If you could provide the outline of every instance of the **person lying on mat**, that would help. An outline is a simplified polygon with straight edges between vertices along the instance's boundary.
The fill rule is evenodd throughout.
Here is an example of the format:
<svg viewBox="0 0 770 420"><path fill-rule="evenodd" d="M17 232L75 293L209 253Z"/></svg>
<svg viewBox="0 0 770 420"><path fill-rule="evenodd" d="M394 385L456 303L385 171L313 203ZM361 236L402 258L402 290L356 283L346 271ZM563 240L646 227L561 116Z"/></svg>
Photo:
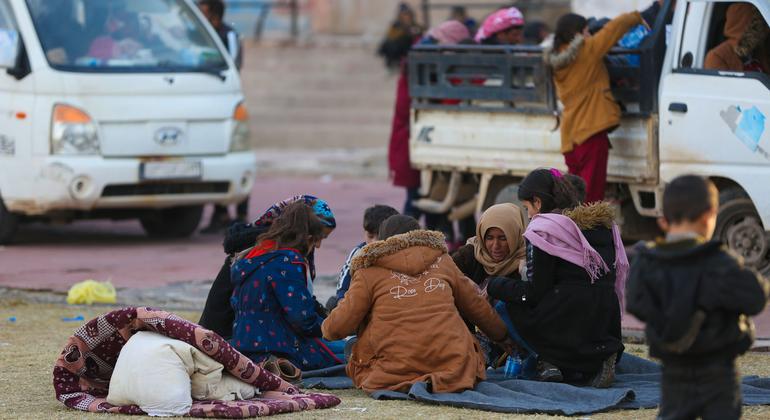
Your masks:
<svg viewBox="0 0 770 420"><path fill-rule="evenodd" d="M378 241L364 247L353 260L351 266L353 278L346 296L331 313L321 327L326 340L337 340L357 333L359 339L352 347L347 372L357 387L369 392L380 390L406 391L416 382L428 382L434 392L456 392L472 388L485 377L485 359L477 342L463 321L463 316L478 326L489 337L510 350L512 343L508 337L505 326L475 284L461 273L448 254L444 236L438 232L420 230L418 222L409 216L395 215L385 220L380 229Z"/></svg>

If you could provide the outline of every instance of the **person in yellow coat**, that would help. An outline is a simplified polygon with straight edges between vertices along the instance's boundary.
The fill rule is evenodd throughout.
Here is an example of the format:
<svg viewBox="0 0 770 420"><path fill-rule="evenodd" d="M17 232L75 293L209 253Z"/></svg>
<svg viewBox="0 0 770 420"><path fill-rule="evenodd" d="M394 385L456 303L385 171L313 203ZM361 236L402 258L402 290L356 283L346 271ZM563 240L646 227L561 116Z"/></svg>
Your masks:
<svg viewBox="0 0 770 420"><path fill-rule="evenodd" d="M561 149L570 173L582 177L587 184L586 203L603 200L606 183L609 146L608 133L620 125L621 111L610 90L610 79L603 58L631 27L645 23L639 11L621 15L607 23L603 28L593 35L589 33L586 17L575 14L566 14L558 20L553 43L544 53L544 60L551 69L558 96L564 106L561 127Z"/></svg>

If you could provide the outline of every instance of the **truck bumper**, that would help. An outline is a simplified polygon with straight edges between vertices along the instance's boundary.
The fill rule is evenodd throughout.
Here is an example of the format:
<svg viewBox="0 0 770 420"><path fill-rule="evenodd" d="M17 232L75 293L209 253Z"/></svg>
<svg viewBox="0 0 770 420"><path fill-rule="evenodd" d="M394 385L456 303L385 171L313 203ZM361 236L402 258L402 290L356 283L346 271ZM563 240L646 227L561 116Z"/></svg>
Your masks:
<svg viewBox="0 0 770 420"><path fill-rule="evenodd" d="M52 211L105 209L112 208L161 208L184 205L196 205L214 202L224 204L239 202L248 196L254 184L256 164L256 157L252 151L211 157L206 156L178 158L116 158L69 156L48 156L34 161L25 168L16 168L16 176L8 177L0 189L3 200L8 210L26 215L44 215ZM200 174L187 179L176 179L150 180L142 179L140 167L147 162L179 163L184 162L200 162Z"/></svg>

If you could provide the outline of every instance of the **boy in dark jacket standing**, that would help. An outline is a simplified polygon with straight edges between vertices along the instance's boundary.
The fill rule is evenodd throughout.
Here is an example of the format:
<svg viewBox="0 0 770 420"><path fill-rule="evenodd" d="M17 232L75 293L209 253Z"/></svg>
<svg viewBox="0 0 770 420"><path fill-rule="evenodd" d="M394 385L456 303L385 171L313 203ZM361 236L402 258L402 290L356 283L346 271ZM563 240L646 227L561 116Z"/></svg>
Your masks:
<svg viewBox="0 0 770 420"><path fill-rule="evenodd" d="M632 267L626 295L628 311L646 323L646 333L651 355L663 361L662 398L659 415L660 419L689 419L699 417L706 419L740 419L742 401L739 378L734 360L749 349L754 339L754 326L748 316L759 314L765 306L770 286L767 280L752 269L743 266L743 261L717 242L710 241L715 228L719 194L713 183L701 177L689 175L675 178L664 191L662 227L667 234L665 240L643 247Z"/></svg>

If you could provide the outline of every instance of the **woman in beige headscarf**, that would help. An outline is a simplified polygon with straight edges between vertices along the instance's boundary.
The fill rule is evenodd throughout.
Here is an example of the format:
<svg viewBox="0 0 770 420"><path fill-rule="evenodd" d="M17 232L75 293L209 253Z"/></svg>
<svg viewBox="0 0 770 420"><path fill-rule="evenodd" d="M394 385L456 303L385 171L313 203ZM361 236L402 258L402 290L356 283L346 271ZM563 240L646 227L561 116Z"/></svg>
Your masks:
<svg viewBox="0 0 770 420"><path fill-rule="evenodd" d="M454 262L463 273L481 287L484 288L489 277L501 276L515 278L520 277L520 269L524 266L525 256L525 245L523 234L526 227L526 218L520 208L513 204L506 203L492 206L483 213L477 226L476 236L468 240L467 244L456 251L453 255Z"/></svg>

